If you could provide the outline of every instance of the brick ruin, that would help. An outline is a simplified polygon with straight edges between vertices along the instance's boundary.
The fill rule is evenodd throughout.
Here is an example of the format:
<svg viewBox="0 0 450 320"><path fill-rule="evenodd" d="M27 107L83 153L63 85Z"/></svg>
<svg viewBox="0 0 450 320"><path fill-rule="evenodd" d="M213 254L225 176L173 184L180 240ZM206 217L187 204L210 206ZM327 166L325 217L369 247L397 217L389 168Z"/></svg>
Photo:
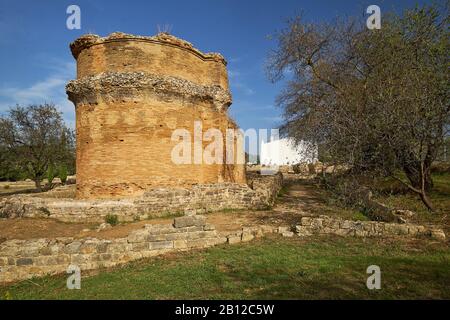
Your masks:
<svg viewBox="0 0 450 320"><path fill-rule="evenodd" d="M202 133L213 127L219 129L225 138L226 128L236 129L237 125L228 117L227 110L231 103L225 59L218 53L203 53L187 42L165 33L150 37L138 36L121 33L113 33L106 37L89 34L80 37L69 46L77 63L77 79L69 82L66 87L68 97L76 106L77 163L77 186L76 197L80 199L101 199L142 196L149 189L164 187L176 187L189 188L198 184L231 183L246 184L245 165L215 164L175 164L171 159L171 152L178 142L171 139L174 129L186 129L194 138L194 121L202 121ZM203 149L211 142L202 141Z"/></svg>
<svg viewBox="0 0 450 320"><path fill-rule="evenodd" d="M210 212L231 209L262 209L272 206L283 182L282 174L267 176L245 171L245 163L238 164L238 134L232 137L232 150L225 148L229 139L226 130L238 128L226 112L231 103L225 59L218 53L204 54L185 41L164 33L149 37L137 36L120 33L113 33L104 38L90 34L80 37L69 46L77 62L77 79L69 82L66 87L69 99L75 104L77 145L76 162L77 169L76 192L69 185L44 193L15 195L0 199L0 218L35 217L50 218L70 222L103 222L108 214L116 215L120 221L136 221L186 212ZM197 132L193 125L200 120L202 125L200 135L211 129L219 130L222 140L224 161L211 164L198 164L195 160L188 164L179 164L172 161L172 151L179 141L173 141L172 134L175 129L184 129L190 136L192 143ZM200 147L204 151L212 141L203 138ZM226 164L231 157L233 164Z"/></svg>
<svg viewBox="0 0 450 320"><path fill-rule="evenodd" d="M67 222L104 222L107 215L116 215L119 221L134 221L185 213L168 224L146 224L143 228L134 230L124 237L110 239L74 237L0 240L0 283L7 283L39 276L66 272L68 264L76 264L83 270L91 270L119 265L134 260L174 252L249 241L269 233L277 233L286 237L330 234L359 237L380 237L391 236L424 237L445 241L445 233L441 230L418 225L364 221L351 221L321 216L299 216L299 221L290 226L255 225L237 230L217 231L214 225L205 222L207 217L195 214L230 209L267 209L272 206L283 184L283 175L279 173L265 177L256 171L245 172L245 165L199 164L174 164L170 155L176 143L171 138L174 129L183 128L194 135L194 121L202 120L203 132L211 128L218 128L224 137L227 128L236 129L236 124L227 116L227 109L231 104L225 60L219 53L204 54L187 42L166 34L159 34L153 37L134 36L121 33L114 33L104 38L94 35L84 35L71 44L72 53L77 60L77 79L68 83L66 88L70 100L74 102L76 110L77 150L77 174L76 197L70 185L44 193L16 195L0 199L0 218L49 218Z"/></svg>

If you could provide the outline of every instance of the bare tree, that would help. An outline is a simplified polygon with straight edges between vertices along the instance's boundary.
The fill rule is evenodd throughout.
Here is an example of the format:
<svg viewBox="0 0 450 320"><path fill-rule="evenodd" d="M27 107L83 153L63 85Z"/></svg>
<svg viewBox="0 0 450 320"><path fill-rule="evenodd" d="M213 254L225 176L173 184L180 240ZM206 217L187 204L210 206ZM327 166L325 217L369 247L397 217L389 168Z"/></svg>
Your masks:
<svg viewBox="0 0 450 320"><path fill-rule="evenodd" d="M49 166L68 161L73 157L74 145L74 136L72 131L65 125L60 112L59 113L53 104L46 104L42 105L33 105L26 107L17 106L9 110L8 115L0 118L0 145L13 155L14 163L19 166L34 180L37 190L41 192L41 182L46 173Z"/></svg>
<svg viewBox="0 0 450 320"><path fill-rule="evenodd" d="M287 85L278 98L278 103L284 110L284 131L298 141L305 139L321 144L335 161L350 165L354 171L375 173L393 177L418 194L428 209L434 209L426 193L433 187L430 169L448 132L450 120L449 95L449 56L448 9L441 9L434 6L426 6L404 11L402 16L392 14L384 15L382 28L378 30L368 30L363 23L351 19L332 23L312 24L304 22L301 16L288 21L288 26L277 34L278 48L269 56L268 73L271 80L276 81L288 75Z"/></svg>

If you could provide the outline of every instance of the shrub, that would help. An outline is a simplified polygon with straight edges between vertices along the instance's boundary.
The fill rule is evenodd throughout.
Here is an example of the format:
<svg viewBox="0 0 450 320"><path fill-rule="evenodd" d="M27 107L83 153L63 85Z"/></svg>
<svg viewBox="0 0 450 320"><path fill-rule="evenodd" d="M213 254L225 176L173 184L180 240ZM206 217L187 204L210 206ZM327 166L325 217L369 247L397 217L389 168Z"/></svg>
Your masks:
<svg viewBox="0 0 450 320"><path fill-rule="evenodd" d="M39 210L44 214L48 216L52 215L51 214L51 213L48 209L44 207L40 207Z"/></svg>
<svg viewBox="0 0 450 320"><path fill-rule="evenodd" d="M107 214L105 217L105 222L113 226L117 225L119 223L118 218L118 216L113 214Z"/></svg>
<svg viewBox="0 0 450 320"><path fill-rule="evenodd" d="M66 184L68 174L67 167L64 165L62 165L59 169L59 174L58 172L59 177L61 180L62 184Z"/></svg>
<svg viewBox="0 0 450 320"><path fill-rule="evenodd" d="M4 189L10 189L10 185L6 185L5 184Z"/></svg>
<svg viewBox="0 0 450 320"><path fill-rule="evenodd" d="M48 184L51 185L54 179L57 175L54 165L50 164L47 170L47 176Z"/></svg>
<svg viewBox="0 0 450 320"><path fill-rule="evenodd" d="M322 176L320 179L321 183L326 189L330 191L334 199L335 200L345 207L357 209L364 208L365 204L364 203L369 191L367 187L369 178L365 176L352 175L346 174L339 175L332 175Z"/></svg>

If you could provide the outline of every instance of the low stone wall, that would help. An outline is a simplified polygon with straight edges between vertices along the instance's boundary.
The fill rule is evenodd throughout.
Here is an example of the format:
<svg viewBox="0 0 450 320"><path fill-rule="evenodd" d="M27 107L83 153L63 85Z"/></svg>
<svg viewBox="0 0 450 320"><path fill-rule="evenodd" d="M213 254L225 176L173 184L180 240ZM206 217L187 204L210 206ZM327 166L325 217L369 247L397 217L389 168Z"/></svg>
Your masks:
<svg viewBox="0 0 450 320"><path fill-rule="evenodd" d="M440 229L430 228L424 226L412 224L405 224L389 223L370 221L354 221L338 219L325 216L321 216L319 217L302 217L299 226L298 224L295 228L296 233L300 236L309 236L319 234L334 234L342 236L357 236L362 237L385 236L397 236L397 235L413 237L427 237L439 240L445 240L446 237L444 232Z"/></svg>
<svg viewBox="0 0 450 320"><path fill-rule="evenodd" d="M133 231L125 238L119 238L111 240L92 238L81 239L67 238L23 240L10 240L0 243L0 283L4 283L27 279L38 276L62 273L66 272L69 265L76 265L82 270L90 270L119 265L130 261L176 251L182 251L194 248L204 248L224 243L234 243L242 241L248 241L265 233L275 232L276 228L268 226L260 226L249 228L244 228L240 231L225 235L216 231L214 226L206 223L204 216L193 215L175 218L173 224L146 225L141 229Z"/></svg>
<svg viewBox="0 0 450 320"><path fill-rule="evenodd" d="M247 176L248 185L257 193L260 198L259 202L263 204L262 206L272 206L274 203L277 196L283 185L283 175L280 171L277 174L264 176L256 173L248 173Z"/></svg>
<svg viewBox="0 0 450 320"><path fill-rule="evenodd" d="M272 205L282 185L282 175L280 173L270 176L252 175L250 185L231 183L203 184L195 185L190 189L180 188L160 188L147 191L142 197L112 200L79 200L68 198L56 198L32 195L17 195L0 200L0 217L8 218L21 217L46 217L68 222L103 222L107 214L117 215L119 221L128 221L141 220L156 217L162 217L177 213L182 213L186 211L211 212L227 209L264 209Z"/></svg>
<svg viewBox="0 0 450 320"><path fill-rule="evenodd" d="M281 226L259 225L242 228L233 232L219 233L212 224L207 224L204 216L194 215L175 218L173 224L147 224L141 229L133 231L126 237L109 240L93 238L78 239L70 238L20 240L10 240L0 243L0 283L6 283L51 274L65 273L69 265L76 265L82 270L90 270L115 266L138 259L160 255L165 253L190 250L196 248L205 248L224 243L232 244L249 241L270 233L277 233L285 237L291 237L296 234L301 237L325 234L333 234L342 236L379 237L405 236L410 237L425 237L440 240L445 240L445 235L443 231L438 229L432 229L417 225L362 221L350 221L331 218L327 216L313 217L302 217L299 225L293 226Z"/></svg>

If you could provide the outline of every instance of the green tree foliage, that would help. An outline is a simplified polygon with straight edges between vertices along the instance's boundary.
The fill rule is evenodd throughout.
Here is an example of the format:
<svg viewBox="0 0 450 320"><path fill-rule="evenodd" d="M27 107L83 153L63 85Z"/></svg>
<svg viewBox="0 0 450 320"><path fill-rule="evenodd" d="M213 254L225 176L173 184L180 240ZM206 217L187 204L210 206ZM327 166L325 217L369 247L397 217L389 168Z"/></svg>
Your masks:
<svg viewBox="0 0 450 320"><path fill-rule="evenodd" d="M51 186L55 177L56 177L58 173L57 172L53 163L51 163L48 165L47 174L46 172L48 183L48 185Z"/></svg>
<svg viewBox="0 0 450 320"><path fill-rule="evenodd" d="M62 164L59 168L58 172L58 176L61 180L62 184L65 184L67 180L68 175L67 166L64 164Z"/></svg>
<svg viewBox="0 0 450 320"><path fill-rule="evenodd" d="M6 116L0 117L0 149L3 149L0 166L5 171L10 172L17 168L27 176L35 181L36 189L41 191L41 181L49 171L54 171L54 168L63 164L73 167L75 154L74 134L65 124L60 113L53 104L46 104L42 105L31 105L27 107L17 106L10 109Z"/></svg>

